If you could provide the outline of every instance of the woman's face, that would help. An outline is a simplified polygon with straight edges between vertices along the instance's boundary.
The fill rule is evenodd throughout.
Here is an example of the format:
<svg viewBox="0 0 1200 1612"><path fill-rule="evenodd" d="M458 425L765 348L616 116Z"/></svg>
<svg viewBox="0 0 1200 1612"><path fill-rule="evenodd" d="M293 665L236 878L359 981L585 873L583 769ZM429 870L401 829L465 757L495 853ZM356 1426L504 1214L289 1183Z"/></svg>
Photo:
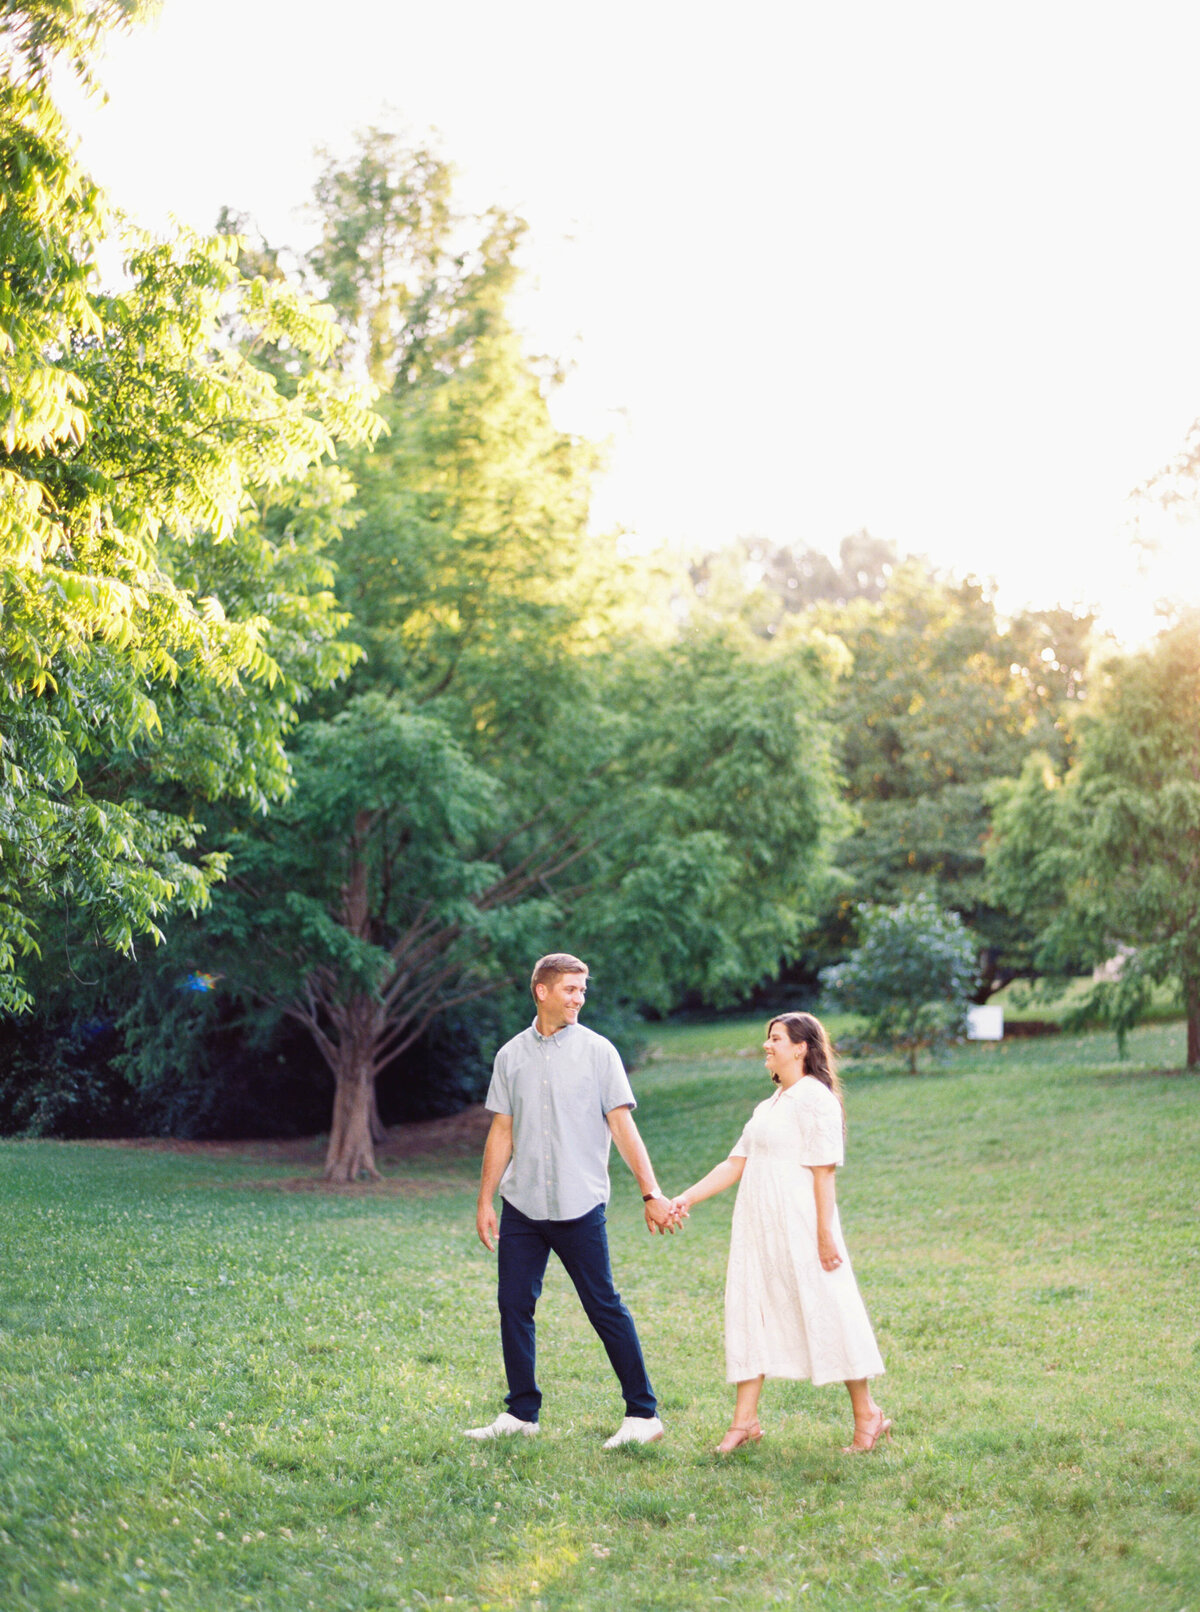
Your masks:
<svg viewBox="0 0 1200 1612"><path fill-rule="evenodd" d="M784 1026L778 1022L770 1025L764 1045L765 1063L773 1081L778 1082L783 1074L794 1072L798 1059L802 1058L805 1049L803 1043L793 1043Z"/></svg>

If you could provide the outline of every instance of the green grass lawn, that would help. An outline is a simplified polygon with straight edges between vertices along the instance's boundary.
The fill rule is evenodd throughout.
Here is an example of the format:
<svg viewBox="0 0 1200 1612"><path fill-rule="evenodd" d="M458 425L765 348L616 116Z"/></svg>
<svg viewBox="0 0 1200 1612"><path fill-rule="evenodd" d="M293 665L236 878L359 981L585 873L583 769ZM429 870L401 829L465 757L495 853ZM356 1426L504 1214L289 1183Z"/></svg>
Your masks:
<svg viewBox="0 0 1200 1612"><path fill-rule="evenodd" d="M46 1142L0 1143L0 1604L6 1612L151 1607L329 1612L414 1608L990 1608L1002 1612L1200 1612L1200 1430L1193 1403L1200 1343L1200 1080L1180 1074L1182 1028L1171 1024L1137 1031L1121 1065L1106 1034L963 1048L938 1071L913 1079L884 1064L848 1070L849 1154L838 1190L851 1251L889 1370L876 1392L897 1426L894 1445L869 1459L837 1454L851 1427L842 1389L767 1383L762 1444L721 1461L709 1452L729 1420L719 1319L731 1198L700 1205L679 1238L647 1238L632 1181L616 1160L610 1234L619 1282L638 1319L670 1435L656 1448L601 1452L622 1411L602 1354L559 1270L552 1268L542 1306L543 1435L535 1441L474 1447L459 1429L494 1415L503 1392L493 1305L494 1264L473 1237L473 1170L457 1156L395 1172L380 1190L294 1191L295 1165ZM758 1060L735 1056L762 1036L746 1024L652 1061L636 1076L641 1123L666 1187L680 1189L723 1155L767 1084Z"/></svg>

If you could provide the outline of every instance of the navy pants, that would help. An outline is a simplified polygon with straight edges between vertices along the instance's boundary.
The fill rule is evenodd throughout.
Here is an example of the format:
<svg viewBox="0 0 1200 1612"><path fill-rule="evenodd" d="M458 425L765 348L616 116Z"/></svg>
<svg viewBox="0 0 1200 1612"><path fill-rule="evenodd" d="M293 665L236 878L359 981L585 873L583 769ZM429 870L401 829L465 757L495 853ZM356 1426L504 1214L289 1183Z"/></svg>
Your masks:
<svg viewBox="0 0 1200 1612"><path fill-rule="evenodd" d="M527 1421L537 1421L542 1397L536 1381L535 1311L550 1253L555 1252L571 1278L589 1320L601 1340L620 1383L628 1416L649 1417L656 1415L657 1403L647 1375L642 1352L631 1314L614 1288L607 1242L605 1207L602 1203L577 1220L533 1220L503 1200L498 1247L498 1297L503 1355L508 1385L506 1404L510 1414Z"/></svg>

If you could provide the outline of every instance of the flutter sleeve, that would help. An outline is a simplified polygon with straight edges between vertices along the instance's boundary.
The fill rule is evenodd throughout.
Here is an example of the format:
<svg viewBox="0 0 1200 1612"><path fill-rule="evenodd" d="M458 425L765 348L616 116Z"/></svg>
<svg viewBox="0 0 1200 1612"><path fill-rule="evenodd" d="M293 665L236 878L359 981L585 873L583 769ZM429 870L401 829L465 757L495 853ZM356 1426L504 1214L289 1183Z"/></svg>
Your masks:
<svg viewBox="0 0 1200 1612"><path fill-rule="evenodd" d="M746 1141L748 1125L743 1130L736 1143L730 1151L728 1157L741 1158L747 1158L749 1155L749 1149Z"/></svg>
<svg viewBox="0 0 1200 1612"><path fill-rule="evenodd" d="M832 1165L841 1166L844 1161L843 1114L836 1097L823 1086L817 1084L815 1092L805 1094L808 1099L799 1110L800 1154L799 1163L809 1167Z"/></svg>

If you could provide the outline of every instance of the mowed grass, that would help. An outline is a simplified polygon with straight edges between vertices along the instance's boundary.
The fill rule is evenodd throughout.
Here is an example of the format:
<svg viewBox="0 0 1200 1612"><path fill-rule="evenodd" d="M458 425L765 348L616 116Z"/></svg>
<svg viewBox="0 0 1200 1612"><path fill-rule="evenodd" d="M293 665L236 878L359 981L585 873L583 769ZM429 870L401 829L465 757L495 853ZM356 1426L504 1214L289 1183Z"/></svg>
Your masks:
<svg viewBox="0 0 1200 1612"><path fill-rule="evenodd" d="M1111 1037L1079 1036L961 1049L948 1065L915 1079L883 1064L848 1071L849 1157L838 1188L852 1255L889 1369L876 1391L897 1425L894 1445L869 1459L837 1454L850 1428L843 1390L770 1382L763 1395L764 1442L725 1461L709 1453L728 1421L720 1311L731 1197L701 1205L676 1239L646 1237L632 1180L615 1160L610 1232L619 1283L639 1322L670 1436L653 1449L601 1452L622 1411L607 1365L559 1269L552 1267L541 1309L543 1434L536 1440L472 1446L459 1431L496 1413L502 1392L491 1261L473 1237L473 1182L461 1160L425 1162L375 1189L333 1195L289 1189L295 1166L67 1144L0 1144L0 1607L18 1609L163 1607L328 1612L414 1608L993 1608L1000 1612L1200 1612L1200 1431L1193 1400L1200 1353L1200 1079L1180 1074L1182 1029L1163 1025L1136 1033L1125 1065L1114 1062ZM726 1152L767 1082L756 1059L696 1054L655 1060L636 1076L641 1123L666 1187L680 1190Z"/></svg>

